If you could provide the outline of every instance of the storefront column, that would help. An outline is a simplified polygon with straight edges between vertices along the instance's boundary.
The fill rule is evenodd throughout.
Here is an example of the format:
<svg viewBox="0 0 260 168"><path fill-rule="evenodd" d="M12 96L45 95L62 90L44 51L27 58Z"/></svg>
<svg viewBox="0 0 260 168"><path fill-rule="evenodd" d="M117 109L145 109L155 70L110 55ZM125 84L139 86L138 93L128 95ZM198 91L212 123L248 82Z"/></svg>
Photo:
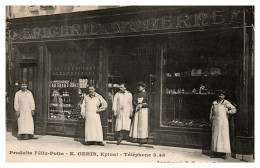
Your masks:
<svg viewBox="0 0 260 168"><path fill-rule="evenodd" d="M99 55L99 75L98 86L99 94L100 94L106 99L104 100L108 100L107 93L107 85L108 81L107 77L108 69L108 58L109 50L104 46L100 46ZM105 111L101 113L101 119L103 131L103 135L104 139L107 139L107 135L108 121L108 113L106 109Z"/></svg>
<svg viewBox="0 0 260 168"><path fill-rule="evenodd" d="M44 44L38 44L38 51L37 66L37 70L36 75L37 73L37 79L35 84L37 87L36 86L35 102L36 106L35 119L35 133L41 135L45 135L47 132L47 121L48 117L49 93L50 70L51 62L50 64L51 55L46 45Z"/></svg>
<svg viewBox="0 0 260 168"><path fill-rule="evenodd" d="M10 63L11 69L11 74L8 75L12 76L10 78L9 92L8 94L9 96L9 107L7 112L7 129L11 131L12 129L13 134L17 134L16 113L15 115L14 104L14 99L15 93L19 90L19 86L18 82L20 81L20 66L19 62L21 61L21 55L16 45L11 46L10 44L11 49L10 54L11 59Z"/></svg>
<svg viewBox="0 0 260 168"><path fill-rule="evenodd" d="M242 44L243 44L241 68L241 74L240 79L241 83L240 88L240 102L238 110L238 116L237 125L235 146L234 151L236 154L236 158L238 158L249 161L253 159L254 149L254 50L253 46L254 44L253 40L254 34L253 25L248 25L247 22L249 22L251 17L248 11L249 9L244 9L244 24L243 39Z"/></svg>
<svg viewBox="0 0 260 168"><path fill-rule="evenodd" d="M167 44L165 43L160 43L156 45L156 52L155 50L156 56L156 73L155 75L157 79L156 80L155 88L160 88L155 90L155 104L154 106L155 118L154 144L159 144L161 138L164 133L160 132L161 122L162 114L164 114L166 113L163 113L164 107L164 103L162 95L163 93L164 88L163 85L164 76L163 67L165 63L166 60L164 59L167 51Z"/></svg>

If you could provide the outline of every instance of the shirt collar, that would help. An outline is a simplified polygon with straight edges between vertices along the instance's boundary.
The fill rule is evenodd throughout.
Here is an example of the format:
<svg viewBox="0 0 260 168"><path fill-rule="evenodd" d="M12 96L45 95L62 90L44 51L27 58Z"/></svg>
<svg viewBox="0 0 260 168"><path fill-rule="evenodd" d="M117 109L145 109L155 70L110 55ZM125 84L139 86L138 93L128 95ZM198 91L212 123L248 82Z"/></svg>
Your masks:
<svg viewBox="0 0 260 168"><path fill-rule="evenodd" d="M88 93L88 97L92 98L97 96L97 93L95 91L92 96L89 94Z"/></svg>
<svg viewBox="0 0 260 168"><path fill-rule="evenodd" d="M124 94L124 93L128 93L128 91L126 89L125 92L122 92L120 89L119 93Z"/></svg>
<svg viewBox="0 0 260 168"><path fill-rule="evenodd" d="M226 101L224 99L222 100L217 100L217 103L222 104Z"/></svg>

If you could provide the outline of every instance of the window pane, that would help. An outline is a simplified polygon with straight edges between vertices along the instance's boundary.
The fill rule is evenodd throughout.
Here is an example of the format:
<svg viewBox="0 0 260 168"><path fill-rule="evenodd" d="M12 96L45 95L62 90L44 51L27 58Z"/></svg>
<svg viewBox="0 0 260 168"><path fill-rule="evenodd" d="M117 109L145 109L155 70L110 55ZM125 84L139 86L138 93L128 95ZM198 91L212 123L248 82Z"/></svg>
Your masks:
<svg viewBox="0 0 260 168"><path fill-rule="evenodd" d="M33 86L34 76L34 67L30 67L28 68L29 70L29 75L28 88L31 90L33 90Z"/></svg>
<svg viewBox="0 0 260 168"><path fill-rule="evenodd" d="M232 35L232 39L227 40L226 36L230 37L230 32L223 32L219 33L210 32L196 33L184 33L180 35L176 35L168 42L167 53L164 58L163 75L163 85L162 120L163 125L173 126L196 127L210 127L211 124L209 119L212 102L218 98L216 93L220 90L224 90L227 94L225 98L233 102L237 102L236 89L238 78L239 63L236 58L239 54L239 36Z"/></svg>
<svg viewBox="0 0 260 168"><path fill-rule="evenodd" d="M61 48L56 48L52 54L51 63L51 71L50 94L49 119L62 120L77 120L83 117L81 115L81 104L84 97L87 93L87 87L90 85L96 85L98 80L98 51L89 51L87 56L82 57L82 52L70 51L63 48L69 48L69 46L65 47L66 43L64 45L60 45Z"/></svg>
<svg viewBox="0 0 260 168"><path fill-rule="evenodd" d="M23 68L22 70L23 74L22 77L22 81L26 81L27 83L27 68Z"/></svg>

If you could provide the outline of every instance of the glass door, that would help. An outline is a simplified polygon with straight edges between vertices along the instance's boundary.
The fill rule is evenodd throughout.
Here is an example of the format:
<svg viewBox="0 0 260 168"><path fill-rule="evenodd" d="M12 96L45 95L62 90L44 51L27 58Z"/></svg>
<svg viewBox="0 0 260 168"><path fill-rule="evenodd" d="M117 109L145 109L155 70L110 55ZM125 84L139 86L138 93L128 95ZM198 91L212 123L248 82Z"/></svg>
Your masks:
<svg viewBox="0 0 260 168"><path fill-rule="evenodd" d="M35 81L36 74L35 76L36 72L36 64L34 63L23 63L25 64L21 64L20 72L21 80L22 81L28 82L27 83L28 87L28 91L29 89L34 95L35 87L35 83L36 79Z"/></svg>

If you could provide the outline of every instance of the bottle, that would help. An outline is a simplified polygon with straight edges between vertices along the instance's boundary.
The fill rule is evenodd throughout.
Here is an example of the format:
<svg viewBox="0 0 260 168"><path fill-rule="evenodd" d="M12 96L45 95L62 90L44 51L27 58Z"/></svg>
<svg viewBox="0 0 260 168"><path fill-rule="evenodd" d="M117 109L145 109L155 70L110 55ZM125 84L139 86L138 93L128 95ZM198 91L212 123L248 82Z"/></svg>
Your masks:
<svg viewBox="0 0 260 168"><path fill-rule="evenodd" d="M70 74L70 66L68 66L67 75L68 77Z"/></svg>
<svg viewBox="0 0 260 168"><path fill-rule="evenodd" d="M80 75L81 74L80 70L81 72L81 68L82 67L78 66L78 70L77 74Z"/></svg>
<svg viewBox="0 0 260 168"><path fill-rule="evenodd" d="M77 69L77 65L75 68L74 75L77 75L78 67Z"/></svg>
<svg viewBox="0 0 260 168"><path fill-rule="evenodd" d="M60 68L58 67L56 67L56 71L55 75L58 76L59 74L59 72Z"/></svg>
<svg viewBox="0 0 260 168"><path fill-rule="evenodd" d="M62 76L62 71L63 71L62 67L60 67L59 75Z"/></svg>
<svg viewBox="0 0 260 168"><path fill-rule="evenodd" d="M83 65L82 68L81 75L83 76L85 71L85 67Z"/></svg>
<svg viewBox="0 0 260 168"><path fill-rule="evenodd" d="M77 66L78 71L77 69L77 75L80 75L81 67L79 66Z"/></svg>
<svg viewBox="0 0 260 168"><path fill-rule="evenodd" d="M88 74L88 66L86 66L85 69L85 76L89 75Z"/></svg>
<svg viewBox="0 0 260 168"><path fill-rule="evenodd" d="M71 74L71 76L74 75L74 67L72 65L71 70L70 76Z"/></svg>
<svg viewBox="0 0 260 168"><path fill-rule="evenodd" d="M67 72L66 66L64 66L63 71L63 73L62 73L64 77L66 74L66 70Z"/></svg>
<svg viewBox="0 0 260 168"><path fill-rule="evenodd" d="M51 70L53 77L55 74L55 67L52 67Z"/></svg>
<svg viewBox="0 0 260 168"><path fill-rule="evenodd" d="M81 73L80 71L81 75L84 75L84 68L85 67L81 66Z"/></svg>

